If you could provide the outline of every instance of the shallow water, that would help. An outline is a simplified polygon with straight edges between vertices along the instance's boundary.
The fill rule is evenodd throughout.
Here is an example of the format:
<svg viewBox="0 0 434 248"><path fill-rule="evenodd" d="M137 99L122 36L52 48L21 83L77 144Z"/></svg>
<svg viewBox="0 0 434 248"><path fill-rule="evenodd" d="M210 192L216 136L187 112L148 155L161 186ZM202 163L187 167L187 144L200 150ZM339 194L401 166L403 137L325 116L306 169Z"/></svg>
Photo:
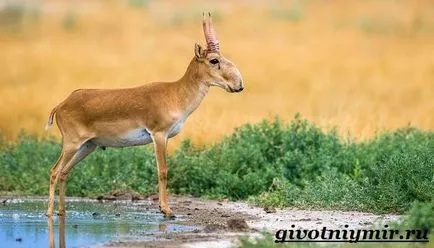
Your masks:
<svg viewBox="0 0 434 248"><path fill-rule="evenodd" d="M141 240L152 239L153 235L160 232L175 232L192 230L195 227L178 225L170 221L165 220L163 216L155 210L147 210L143 207L140 208L136 205L132 205L126 202L102 203L87 201L77 201L67 202L67 216L64 218L55 216L50 220L45 216L46 206L46 202L41 200L15 200L4 205L0 205L0 247L6 247L10 248L19 247L49 247L50 235L52 240L57 247L66 245L68 247L86 247L103 244L108 241L125 240Z"/></svg>

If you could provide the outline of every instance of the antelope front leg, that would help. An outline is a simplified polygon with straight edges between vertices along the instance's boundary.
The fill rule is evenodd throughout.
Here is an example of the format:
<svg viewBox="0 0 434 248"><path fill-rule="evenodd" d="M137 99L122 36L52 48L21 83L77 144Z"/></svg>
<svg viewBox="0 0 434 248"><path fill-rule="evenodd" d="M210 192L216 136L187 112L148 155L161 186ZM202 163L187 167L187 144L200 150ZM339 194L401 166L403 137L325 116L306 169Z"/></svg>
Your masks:
<svg viewBox="0 0 434 248"><path fill-rule="evenodd" d="M61 174L63 173L61 172L60 178L59 197L59 211L58 215L64 217L65 215L65 201L66 183L66 176Z"/></svg>
<svg viewBox="0 0 434 248"><path fill-rule="evenodd" d="M163 214L168 217L174 216L170 208L168 204L167 193L167 170L166 159L167 137L167 133L154 133L152 136L154 144L157 163L158 169L159 193L159 199L160 209Z"/></svg>

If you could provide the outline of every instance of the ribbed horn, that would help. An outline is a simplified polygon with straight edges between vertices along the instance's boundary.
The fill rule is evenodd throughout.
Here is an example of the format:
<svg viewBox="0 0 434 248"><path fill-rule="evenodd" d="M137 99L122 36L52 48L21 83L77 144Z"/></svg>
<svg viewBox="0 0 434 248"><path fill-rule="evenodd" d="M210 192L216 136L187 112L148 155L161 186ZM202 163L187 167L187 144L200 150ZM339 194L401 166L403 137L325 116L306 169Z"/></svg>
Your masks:
<svg viewBox="0 0 434 248"><path fill-rule="evenodd" d="M215 52L219 53L219 42L217 38L216 33L213 27L212 22L211 14L208 11L208 17L207 19L204 12L203 15L203 28L206 41L207 45L207 50L210 52Z"/></svg>

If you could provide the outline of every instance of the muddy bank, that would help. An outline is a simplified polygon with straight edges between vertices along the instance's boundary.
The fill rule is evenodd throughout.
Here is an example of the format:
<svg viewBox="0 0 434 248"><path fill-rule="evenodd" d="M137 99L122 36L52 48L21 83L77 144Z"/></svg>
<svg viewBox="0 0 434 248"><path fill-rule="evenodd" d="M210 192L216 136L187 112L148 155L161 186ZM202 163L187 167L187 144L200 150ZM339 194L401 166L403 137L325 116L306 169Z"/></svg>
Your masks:
<svg viewBox="0 0 434 248"><path fill-rule="evenodd" d="M138 235L136 240L115 240L105 244L105 246L112 247L179 247L181 243L186 247L199 247L203 245L207 247L227 247L232 245L232 240L247 233L255 233L246 222L256 218L252 215L239 211L234 210L231 206L234 202L205 200L189 197L180 196L170 197L170 204L172 209L177 216L173 219L167 219L167 226L163 221L160 225L160 232L156 233L147 233L142 235ZM146 211L158 209L158 197L151 196L144 200L131 203L141 207ZM166 227L172 224L176 224L196 227L193 231L173 232L165 231Z"/></svg>
<svg viewBox="0 0 434 248"><path fill-rule="evenodd" d="M114 247L229 247L235 245L239 236L257 236L261 230L273 233L280 229L293 229L291 225L304 229L319 229L323 227L332 228L342 228L347 225L351 228L367 228L375 224L384 223L398 220L400 216L396 215L377 215L369 213L334 211L317 211L290 209L265 209L253 206L243 202L239 202L204 200L195 198L177 196L170 198L171 207L175 214L183 217L173 220L166 220L170 223L195 226L195 230L184 232L165 232L163 223L161 231L157 234L146 234L136 240L120 240L108 242L105 246ZM158 209L158 202L156 198L151 198L137 202L143 209Z"/></svg>
<svg viewBox="0 0 434 248"><path fill-rule="evenodd" d="M373 225L398 220L400 216L394 215L377 215L368 213L335 211L320 211L289 209L260 208L241 202L206 200L182 196L170 196L170 205L177 217L173 219L165 219L158 211L158 196L141 196L134 192L124 192L114 191L107 195L97 197L97 199L67 197L67 204L67 244L74 244L74 234L79 241L79 236L91 232L96 232L93 241L86 237L86 247L97 242L97 246L118 247L228 247L235 246L239 236L259 236L261 231L273 233L280 229L320 229L324 227L338 229L348 225L350 229L363 228L367 229ZM46 197L0 197L0 217L8 220L10 227L4 230L17 232L16 224L28 221L35 223L41 235L46 233L45 213L46 203ZM29 234L17 237L22 239L12 240L12 244L29 241ZM33 205L19 211L19 202L30 201ZM6 218L12 214L12 218ZM42 243L46 241L44 237Z"/></svg>

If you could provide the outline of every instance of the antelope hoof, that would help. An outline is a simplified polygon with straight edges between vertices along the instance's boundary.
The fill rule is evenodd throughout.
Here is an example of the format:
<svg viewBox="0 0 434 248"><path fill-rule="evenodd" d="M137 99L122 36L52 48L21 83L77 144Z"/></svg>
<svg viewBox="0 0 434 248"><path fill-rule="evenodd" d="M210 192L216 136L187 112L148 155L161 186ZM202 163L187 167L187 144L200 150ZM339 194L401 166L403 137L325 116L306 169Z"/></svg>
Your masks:
<svg viewBox="0 0 434 248"><path fill-rule="evenodd" d="M53 211L52 210L48 210L46 214L45 215L50 218L53 216Z"/></svg>
<svg viewBox="0 0 434 248"><path fill-rule="evenodd" d="M160 210L164 215L166 218L173 219L175 218L175 216L172 211L169 207L163 207L159 206Z"/></svg>

